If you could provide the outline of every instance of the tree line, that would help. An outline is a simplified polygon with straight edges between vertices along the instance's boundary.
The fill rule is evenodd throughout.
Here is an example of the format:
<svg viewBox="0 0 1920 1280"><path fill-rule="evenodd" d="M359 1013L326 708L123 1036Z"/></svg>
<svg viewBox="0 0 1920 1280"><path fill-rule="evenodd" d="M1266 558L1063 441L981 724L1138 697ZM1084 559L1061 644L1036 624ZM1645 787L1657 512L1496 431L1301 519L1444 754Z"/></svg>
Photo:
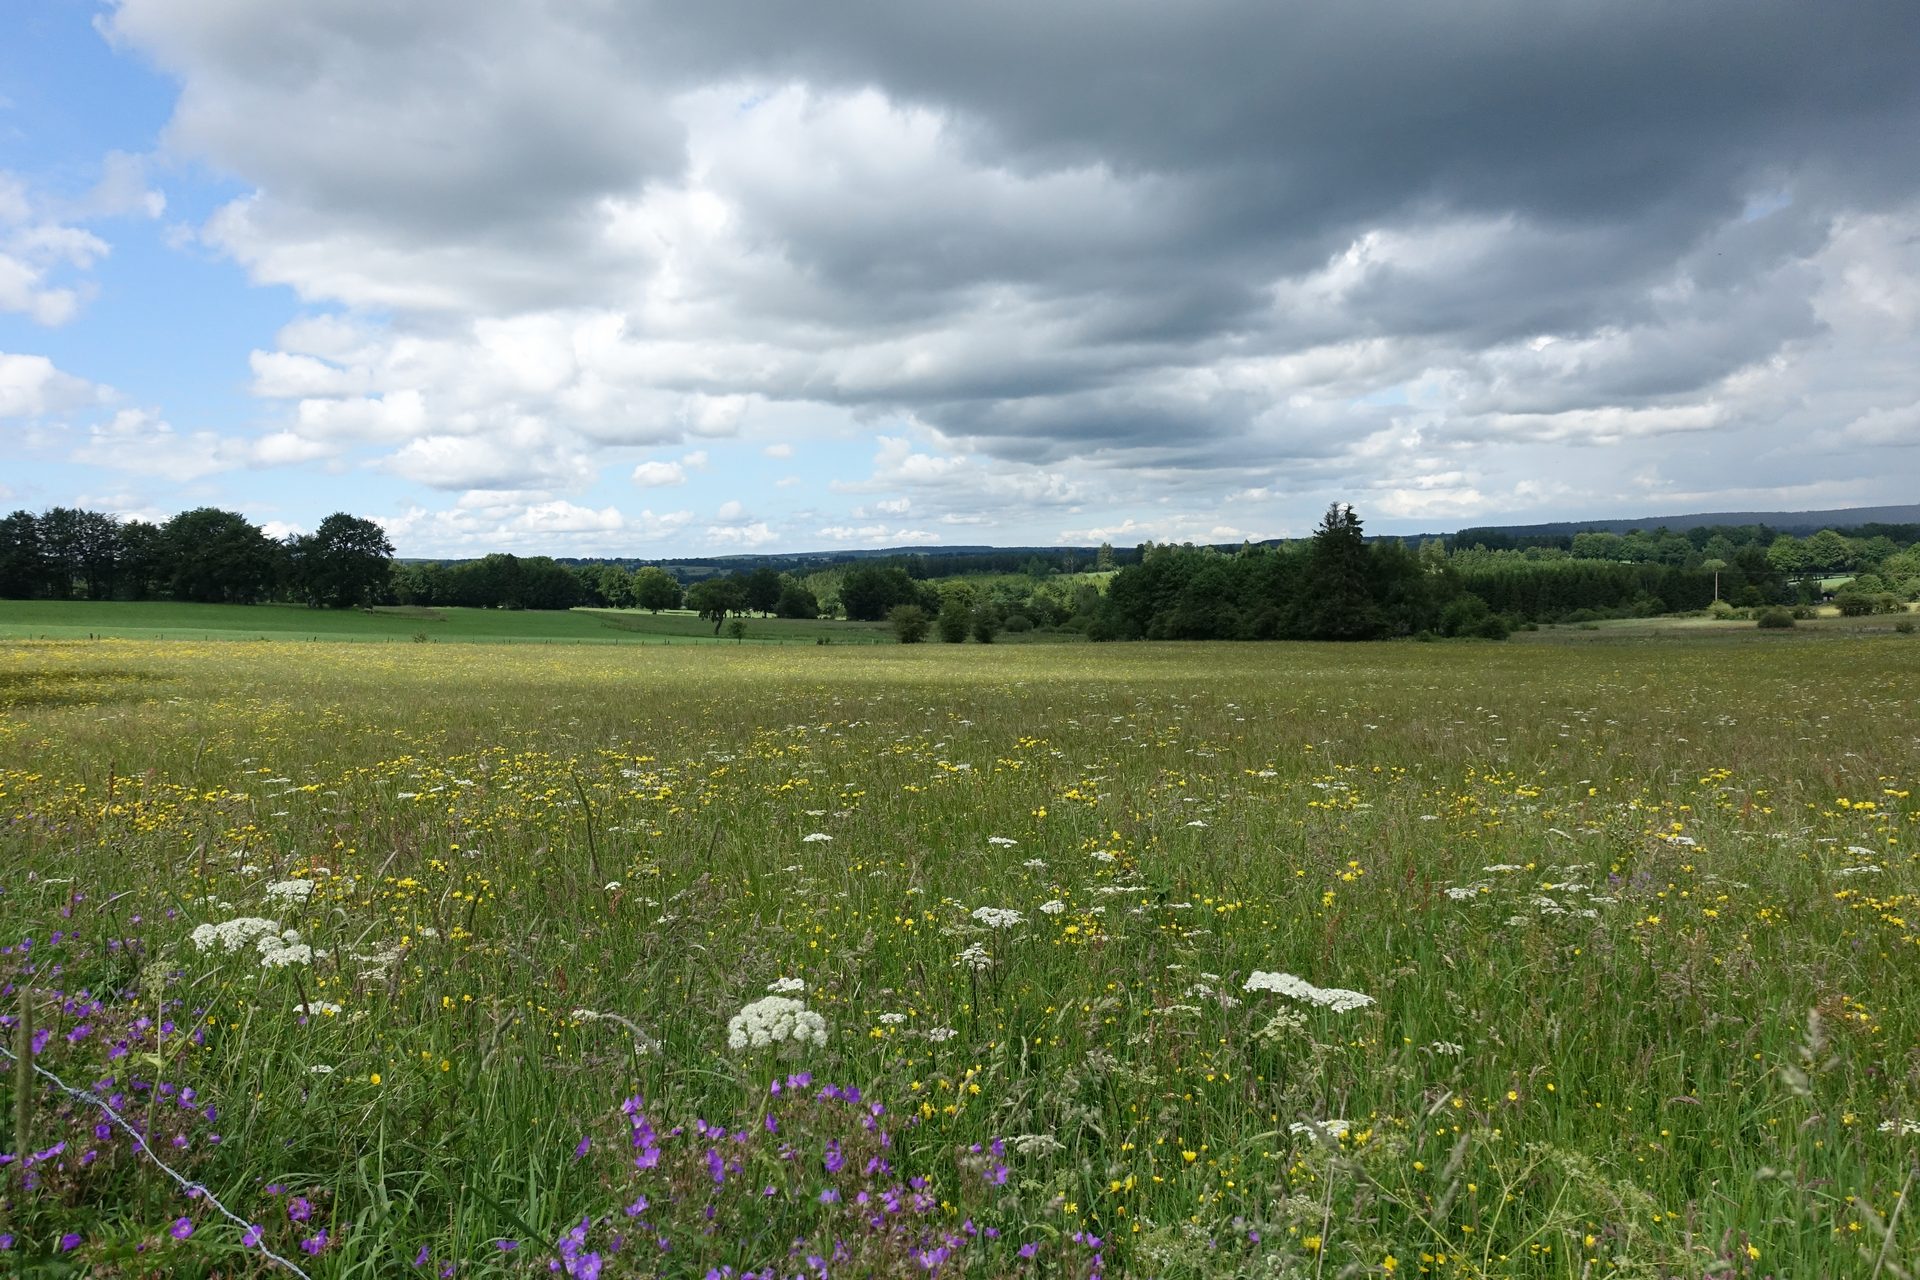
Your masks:
<svg viewBox="0 0 1920 1280"><path fill-rule="evenodd" d="M0 597L16 599L173 600L212 603L250 603L284 599L328 608L378 603L386 594L394 550L379 524L344 513L329 515L314 532L276 539L238 513L207 507L183 512L160 524L57 506L39 514L19 509L0 519Z"/></svg>
<svg viewBox="0 0 1920 1280"><path fill-rule="evenodd" d="M1352 507L1335 504L1305 542L1244 547L1236 552L1190 546L1146 546L1140 563L1118 570L1085 627L1094 639L1272 639L1359 640L1426 635L1503 637L1516 625L1704 609L1716 599L1716 571L1700 566L1584 560L1478 548L1451 552L1437 539L1415 549L1396 539L1369 541ZM1792 598L1793 590L1760 548L1740 553L1719 572L1718 589L1737 591L1762 603Z"/></svg>

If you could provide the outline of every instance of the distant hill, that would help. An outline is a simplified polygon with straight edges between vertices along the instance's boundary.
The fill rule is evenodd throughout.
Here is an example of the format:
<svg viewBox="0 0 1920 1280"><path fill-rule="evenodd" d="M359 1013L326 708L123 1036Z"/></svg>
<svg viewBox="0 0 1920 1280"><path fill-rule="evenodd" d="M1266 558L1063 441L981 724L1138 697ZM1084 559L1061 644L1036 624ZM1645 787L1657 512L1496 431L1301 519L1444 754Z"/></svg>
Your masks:
<svg viewBox="0 0 1920 1280"><path fill-rule="evenodd" d="M1828 528L1840 530L1873 524L1920 524L1920 504L1785 512L1777 511L1711 512L1610 519L1474 526L1445 535L1470 544L1476 534L1499 534L1509 538L1564 537L1583 532L1625 533L1639 529L1650 530L1663 527L1678 533L1696 527L1763 525L1777 532L1800 535Z"/></svg>

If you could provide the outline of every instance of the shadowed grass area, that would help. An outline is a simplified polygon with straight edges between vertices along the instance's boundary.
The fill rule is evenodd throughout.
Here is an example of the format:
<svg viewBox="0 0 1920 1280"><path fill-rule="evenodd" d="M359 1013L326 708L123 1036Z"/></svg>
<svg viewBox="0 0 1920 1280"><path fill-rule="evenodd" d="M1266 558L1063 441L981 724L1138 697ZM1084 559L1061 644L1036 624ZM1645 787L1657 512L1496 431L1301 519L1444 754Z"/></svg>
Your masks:
<svg viewBox="0 0 1920 1280"><path fill-rule="evenodd" d="M0 968L10 1020L25 988L47 1068L117 1095L165 1154L315 1275L486 1274L706 1275L711 1267L856 1275L1335 1276L1871 1275L1920 1251L1920 1233L1897 1207L1920 1141L1915 739L1920 650L1911 636L1802 634L1771 644L1739 635L1666 640L1587 633L1579 644L659 647L141 642L0 645ZM0 1227L33 1264L184 1274L267 1270L241 1238L75 1109L34 1090L32 1188L10 1166Z"/></svg>

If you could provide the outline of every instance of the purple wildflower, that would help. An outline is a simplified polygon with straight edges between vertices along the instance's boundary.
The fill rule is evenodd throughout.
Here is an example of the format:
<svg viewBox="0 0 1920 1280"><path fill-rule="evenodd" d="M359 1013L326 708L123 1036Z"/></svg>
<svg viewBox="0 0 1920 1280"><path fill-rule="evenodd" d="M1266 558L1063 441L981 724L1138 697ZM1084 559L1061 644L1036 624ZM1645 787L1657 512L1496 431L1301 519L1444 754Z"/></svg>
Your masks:
<svg viewBox="0 0 1920 1280"><path fill-rule="evenodd" d="M184 1216L175 1220L169 1229L169 1234L174 1240L181 1241L186 1240L193 1234L194 1228L190 1218Z"/></svg>

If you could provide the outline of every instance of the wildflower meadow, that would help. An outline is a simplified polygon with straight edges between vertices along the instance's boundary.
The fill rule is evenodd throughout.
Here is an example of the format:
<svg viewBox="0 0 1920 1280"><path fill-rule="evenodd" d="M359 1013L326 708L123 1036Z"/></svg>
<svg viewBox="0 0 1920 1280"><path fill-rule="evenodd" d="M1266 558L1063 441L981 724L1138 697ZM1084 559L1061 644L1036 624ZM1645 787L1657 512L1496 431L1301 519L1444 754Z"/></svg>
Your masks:
<svg viewBox="0 0 1920 1280"><path fill-rule="evenodd" d="M759 647L391 645L100 640L0 645L0 1272L40 1275L751 1277L1897 1277L1915 1274L1920 1228L1906 1208L1920 1154L1920 645L1907 636L1743 633L1513 644Z"/></svg>

